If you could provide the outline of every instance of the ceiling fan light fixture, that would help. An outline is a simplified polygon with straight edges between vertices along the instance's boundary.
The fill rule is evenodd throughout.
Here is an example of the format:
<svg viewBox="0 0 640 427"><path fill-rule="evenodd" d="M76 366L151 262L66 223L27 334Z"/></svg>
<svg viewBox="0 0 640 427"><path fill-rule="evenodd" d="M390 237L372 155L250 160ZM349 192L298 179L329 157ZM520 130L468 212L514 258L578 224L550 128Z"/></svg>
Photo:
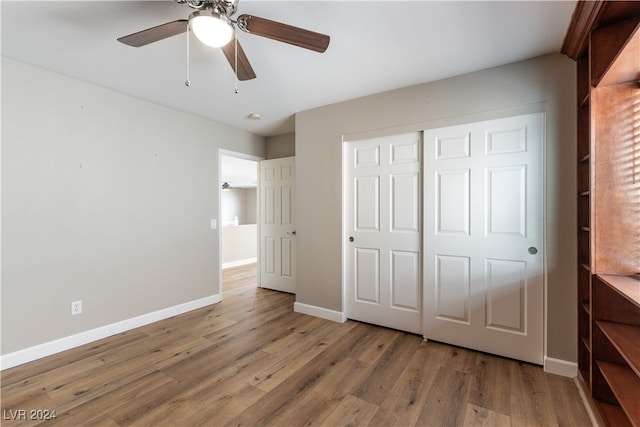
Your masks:
<svg viewBox="0 0 640 427"><path fill-rule="evenodd" d="M211 47L222 47L232 40L234 31L230 20L225 16L210 10L200 10L191 14L189 18L189 22L192 30L196 37L203 43Z"/></svg>

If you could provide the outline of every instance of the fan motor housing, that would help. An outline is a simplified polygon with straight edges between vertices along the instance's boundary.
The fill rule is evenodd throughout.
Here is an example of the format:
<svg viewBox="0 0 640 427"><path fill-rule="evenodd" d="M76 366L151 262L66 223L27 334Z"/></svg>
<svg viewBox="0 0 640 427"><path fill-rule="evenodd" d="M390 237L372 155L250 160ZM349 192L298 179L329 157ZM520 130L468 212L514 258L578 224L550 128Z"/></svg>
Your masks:
<svg viewBox="0 0 640 427"><path fill-rule="evenodd" d="M215 0L211 1L201 0L173 0L179 4L185 4L194 9L201 10L205 9L212 10L222 15L229 17L236 13L237 9L238 0Z"/></svg>

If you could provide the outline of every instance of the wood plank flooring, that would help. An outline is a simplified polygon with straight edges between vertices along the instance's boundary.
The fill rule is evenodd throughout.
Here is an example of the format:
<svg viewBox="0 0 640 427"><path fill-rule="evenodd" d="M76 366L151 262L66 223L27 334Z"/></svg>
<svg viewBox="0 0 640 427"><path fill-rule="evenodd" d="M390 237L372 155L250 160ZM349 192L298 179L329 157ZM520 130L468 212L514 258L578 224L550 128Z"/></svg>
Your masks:
<svg viewBox="0 0 640 427"><path fill-rule="evenodd" d="M573 380L544 373L541 367L434 342L426 342L419 336L351 321L341 324L293 312L293 295L256 288L255 265L224 270L223 302L1 372L2 426L43 425L78 426L266 426L591 426ZM47 411L55 411L56 419L43 421Z"/></svg>

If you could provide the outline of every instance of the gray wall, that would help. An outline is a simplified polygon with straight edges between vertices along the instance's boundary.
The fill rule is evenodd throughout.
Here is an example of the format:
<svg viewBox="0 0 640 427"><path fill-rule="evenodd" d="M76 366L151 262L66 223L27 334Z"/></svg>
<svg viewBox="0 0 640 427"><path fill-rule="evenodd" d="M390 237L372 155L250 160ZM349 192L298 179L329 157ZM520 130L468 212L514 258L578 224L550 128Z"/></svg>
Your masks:
<svg viewBox="0 0 640 427"><path fill-rule="evenodd" d="M218 231L210 230L210 220L218 216L218 148L264 157L264 138L7 59L2 59L2 355L98 327L219 293ZM83 300L84 314L70 317L70 301Z"/></svg>
<svg viewBox="0 0 640 427"><path fill-rule="evenodd" d="M284 135L271 136L266 138L266 159L270 159L290 157L295 156L295 133L282 134Z"/></svg>
<svg viewBox="0 0 640 427"><path fill-rule="evenodd" d="M556 54L430 83L414 86L298 113L296 117L295 145L297 184L297 302L343 312L342 289L342 141L344 135L384 132L391 133L493 118L509 113L520 114L541 108L546 110L546 233L547 283L546 306L547 357L576 362L576 290L575 133L576 124L575 63L567 58Z"/></svg>
<svg viewBox="0 0 640 427"><path fill-rule="evenodd" d="M257 188L233 188L228 191L221 191L221 224L232 221L237 217L239 225L248 224L257 224Z"/></svg>

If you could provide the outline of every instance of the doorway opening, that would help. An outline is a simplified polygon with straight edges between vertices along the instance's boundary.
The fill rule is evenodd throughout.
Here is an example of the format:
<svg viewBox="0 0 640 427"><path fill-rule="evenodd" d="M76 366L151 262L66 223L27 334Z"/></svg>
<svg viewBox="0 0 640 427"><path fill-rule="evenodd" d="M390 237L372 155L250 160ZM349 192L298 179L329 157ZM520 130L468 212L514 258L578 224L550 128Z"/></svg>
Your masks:
<svg viewBox="0 0 640 427"><path fill-rule="evenodd" d="M238 284L248 280L257 286L258 244L258 162L260 158L230 151L220 150L219 161L219 202L220 210L219 214L220 240L220 274L221 292L225 292L230 283Z"/></svg>

